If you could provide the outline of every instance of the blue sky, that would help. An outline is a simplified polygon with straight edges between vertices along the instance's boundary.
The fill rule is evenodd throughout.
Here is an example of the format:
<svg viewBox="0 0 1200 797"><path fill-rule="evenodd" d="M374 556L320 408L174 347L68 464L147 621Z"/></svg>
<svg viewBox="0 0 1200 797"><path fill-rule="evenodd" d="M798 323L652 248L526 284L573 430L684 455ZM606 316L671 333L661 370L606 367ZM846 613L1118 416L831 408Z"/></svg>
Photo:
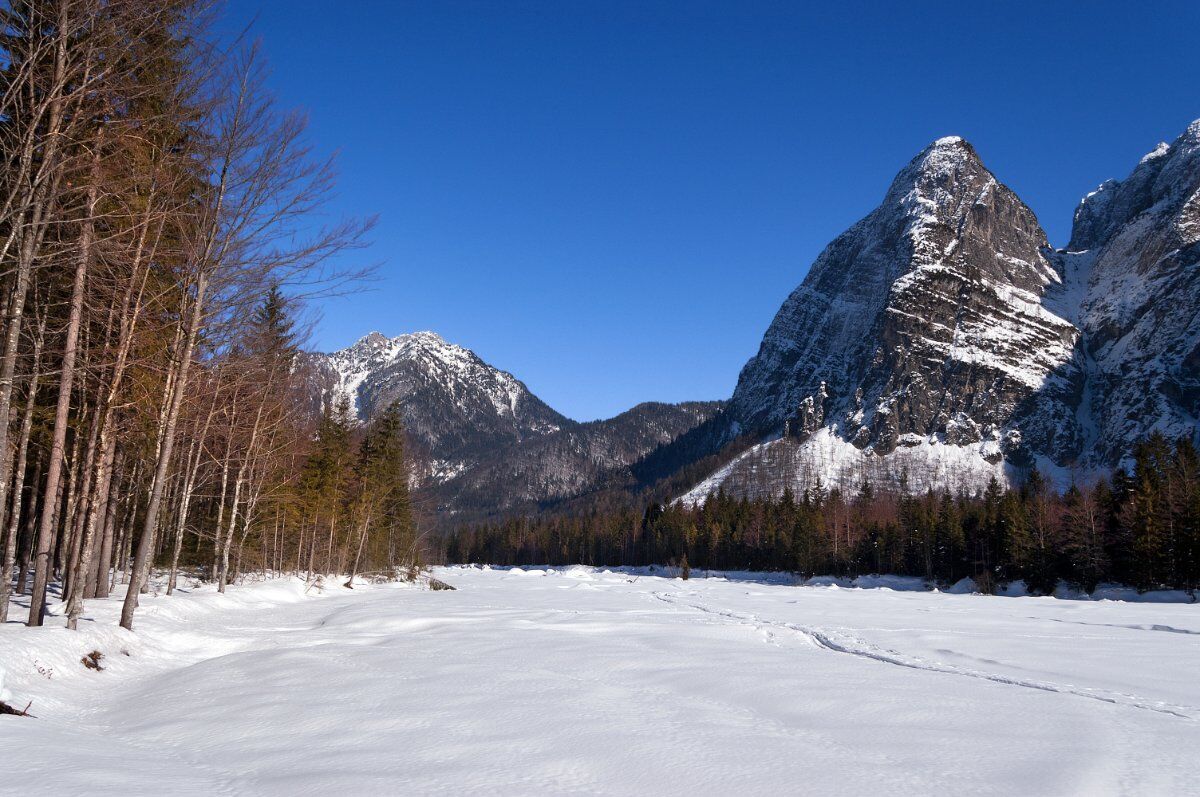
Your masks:
<svg viewBox="0 0 1200 797"><path fill-rule="evenodd" d="M1066 244L1072 211L1081 196L1107 177L1123 177L1159 140L1175 138L1200 112L1200 3L1009 3L591 2L414 2L230 0L221 26L231 31L251 21L274 71L269 84L284 105L306 107L317 152L340 152L339 214L380 216L371 248L346 260L380 263L380 278L368 292L322 301L313 346L324 351L348 345L372 329L391 334L430 328L516 375L557 410L582 420L612 415L641 401L727 398L773 315L827 242L877 205L894 174L927 143L945 134L963 135L975 145L986 164L1033 208L1055 245Z"/></svg>

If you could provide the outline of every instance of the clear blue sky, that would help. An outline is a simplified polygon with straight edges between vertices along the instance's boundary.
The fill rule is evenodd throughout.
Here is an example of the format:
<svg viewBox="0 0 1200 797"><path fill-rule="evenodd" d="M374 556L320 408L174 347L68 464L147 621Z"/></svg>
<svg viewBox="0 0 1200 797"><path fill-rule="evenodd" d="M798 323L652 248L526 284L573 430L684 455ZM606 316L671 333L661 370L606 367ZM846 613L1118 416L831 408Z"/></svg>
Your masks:
<svg viewBox="0 0 1200 797"><path fill-rule="evenodd" d="M826 243L876 205L894 174L929 141L953 133L972 141L988 166L1035 210L1055 245L1065 244L1074 205L1107 177L1122 177L1160 140L1174 138L1200 113L1200 2L846 3L571 0L470 2L230 0L223 25L232 29L254 18L274 72L270 85L284 104L310 110L312 141L320 152L340 151L340 213L381 217L370 251L353 256L383 264L372 292L324 302L313 346L327 350L347 345L372 329L391 334L430 328L518 376L549 404L578 420L609 416L641 401L727 398L773 315Z"/></svg>

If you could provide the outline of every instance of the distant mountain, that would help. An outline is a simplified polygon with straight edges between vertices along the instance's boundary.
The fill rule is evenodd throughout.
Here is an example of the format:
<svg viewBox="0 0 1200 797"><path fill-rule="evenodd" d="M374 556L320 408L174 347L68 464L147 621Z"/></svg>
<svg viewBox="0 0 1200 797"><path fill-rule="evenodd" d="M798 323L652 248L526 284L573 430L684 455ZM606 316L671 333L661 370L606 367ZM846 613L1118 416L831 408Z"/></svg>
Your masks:
<svg viewBox="0 0 1200 797"><path fill-rule="evenodd" d="M1036 464L1061 481L1113 465L1152 430L1200 439L1200 125L1197 121L1172 145L1159 145L1124 182L1109 181L1082 201L1067 250L1051 250L1033 212L985 168L972 146L955 136L934 141L899 173L878 208L828 245L770 324L757 355L746 364L727 410L709 425L710 450L748 433L761 441L712 472L686 495L696 501L717 488L755 495L822 484L856 490L865 481L909 490L981 488L991 477L1012 481Z"/></svg>
<svg viewBox="0 0 1200 797"><path fill-rule="evenodd" d="M744 367L729 403L644 404L609 420L579 424L554 411L511 375L429 332L389 338L374 332L340 353L312 356L321 395L349 394L363 419L398 400L422 463L421 482L444 513L475 516L537 507L600 490L638 491L699 501L716 489L755 496L820 486L856 491L865 483L903 490L981 490L991 478L1016 483L1035 465L1063 485L1115 465L1152 431L1200 440L1200 125L1197 120L1174 143L1158 145L1124 181L1109 180L1080 202L1068 247L1052 249L1033 212L984 166L972 145L955 136L936 140L900 171L877 208L828 245L770 323L758 352Z"/></svg>
<svg viewBox="0 0 1200 797"><path fill-rule="evenodd" d="M409 435L435 458L427 464L434 479L445 479L484 453L557 431L573 422L551 409L510 373L493 368L468 349L447 342L433 332L419 332L390 338L374 331L351 346L331 354L310 356L321 376L321 389L349 397L359 418L365 420L395 402L399 402Z"/></svg>
<svg viewBox="0 0 1200 797"><path fill-rule="evenodd" d="M468 349L448 342L433 332L419 332L390 338L374 331L351 346L333 353L307 355L308 365L314 376L314 397L323 401L342 394L349 398L359 419L366 420L393 403L399 404L413 448L421 487L434 498L441 512L485 515L569 497L597 486L613 470L623 468L712 416L721 406L716 402L695 402L676 405L647 402L609 420L581 423L567 418L546 405L513 375L492 367Z"/></svg>
<svg viewBox="0 0 1200 797"><path fill-rule="evenodd" d="M482 454L477 460L434 490L443 507L454 511L484 514L531 508L585 493L606 486L626 486L628 479L627 468L650 453L712 417L720 407L719 402L688 402L679 404L643 403L611 419L582 423L570 422L558 431L512 446L497 448Z"/></svg>

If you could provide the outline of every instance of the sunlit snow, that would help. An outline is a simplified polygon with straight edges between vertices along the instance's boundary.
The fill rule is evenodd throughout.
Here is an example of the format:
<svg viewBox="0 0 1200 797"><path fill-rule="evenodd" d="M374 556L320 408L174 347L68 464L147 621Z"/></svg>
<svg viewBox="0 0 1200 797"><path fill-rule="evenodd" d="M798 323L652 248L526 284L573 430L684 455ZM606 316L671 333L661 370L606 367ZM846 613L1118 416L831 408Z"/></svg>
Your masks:
<svg viewBox="0 0 1200 797"><path fill-rule="evenodd" d="M676 579L575 567L552 570L451 568L436 573L459 590L434 593L399 584L305 593L298 580L239 587L220 597L205 586L173 598L146 597L135 635L115 628L116 601L94 603L78 634L59 627L0 629L0 664L12 702L32 701L37 720L0 716L6 793L19 794L650 794L889 793L1180 794L1195 790L1195 751L1200 748L1200 607L900 591L920 585L910 579L869 579L865 590L827 579L828 586L794 586L789 577ZM102 673L84 669L78 659L93 648L104 653Z"/></svg>

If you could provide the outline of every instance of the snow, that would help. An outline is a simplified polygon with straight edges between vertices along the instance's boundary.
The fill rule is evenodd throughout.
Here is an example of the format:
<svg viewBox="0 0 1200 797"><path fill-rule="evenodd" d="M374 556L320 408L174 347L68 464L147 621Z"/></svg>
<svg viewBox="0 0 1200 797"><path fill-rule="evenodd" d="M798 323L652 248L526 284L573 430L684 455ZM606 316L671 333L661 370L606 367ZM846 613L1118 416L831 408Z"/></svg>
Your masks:
<svg viewBox="0 0 1200 797"><path fill-rule="evenodd" d="M1149 161L1156 159L1165 155L1169 152L1170 146L1167 142L1160 142L1155 148L1144 156L1139 161L1139 165L1147 163Z"/></svg>
<svg viewBox="0 0 1200 797"><path fill-rule="evenodd" d="M433 331L420 331L390 338L378 332L371 332L349 347L325 356L336 375L335 394L349 398L357 416L361 418L365 412L358 399L361 387L381 372L400 361L410 361L419 364L429 377L445 385L456 396L475 389L480 392L499 418L516 418L520 401L526 393L525 388L512 374L493 368L468 349L448 342Z"/></svg>
<svg viewBox="0 0 1200 797"><path fill-rule="evenodd" d="M115 628L116 600L93 603L79 633L52 626L35 631L11 624L0 630L0 662L17 703L33 698L35 719L0 717L6 788L13 794L233 794L715 794L809 793L1152 794L1193 792L1200 733L1200 686L1194 671L1200 648L1200 607L948 594L887 589L797 586L735 576L683 581L653 575L578 567L561 569L447 568L436 573L459 590L435 593L395 584L305 593L299 581L280 581L235 588L225 597L201 587L172 598L147 596L133 635ZM105 653L103 672L84 670L78 657L94 647Z"/></svg>
<svg viewBox="0 0 1200 797"><path fill-rule="evenodd" d="M911 493L920 494L928 490L973 493L985 489L993 477L1002 485L1016 481L1013 469L1002 459L999 439L985 439L975 443L956 445L939 440L937 435L923 436L909 433L903 436L899 447L883 457L870 448L860 449L840 436L836 425L819 428L800 443L788 438L773 438L753 446L706 478L678 499L688 506L701 504L724 484L736 485L733 494L760 497L778 497L787 486L797 495L819 484L826 489L837 487L845 494L857 494L865 480L876 486L899 488L903 481Z"/></svg>

